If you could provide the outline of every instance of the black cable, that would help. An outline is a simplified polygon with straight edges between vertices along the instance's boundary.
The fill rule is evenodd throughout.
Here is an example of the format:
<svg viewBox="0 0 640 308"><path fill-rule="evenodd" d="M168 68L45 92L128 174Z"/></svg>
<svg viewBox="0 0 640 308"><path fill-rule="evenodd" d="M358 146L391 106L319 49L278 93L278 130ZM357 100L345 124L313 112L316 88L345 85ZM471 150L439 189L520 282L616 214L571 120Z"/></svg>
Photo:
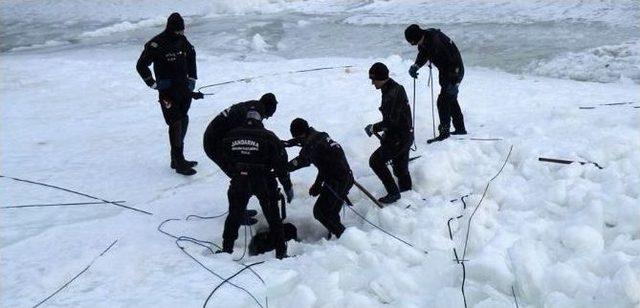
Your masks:
<svg viewBox="0 0 640 308"><path fill-rule="evenodd" d="M344 69L353 67L355 66L349 65L344 66L323 67L291 71L276 73L262 75L251 77L247 77L239 79L211 84L202 86L198 88L199 93L203 89L224 85L229 84L241 82L249 82L255 79L282 75L289 74L303 73L310 72L318 71L335 69L344 68ZM216 92L212 93L202 93L205 95L212 95L216 93Z"/></svg>
<svg viewBox="0 0 640 308"><path fill-rule="evenodd" d="M186 218L187 222L191 218L193 217L205 220L210 219L214 219L219 218L226 215L229 212L227 211L223 213L218 215L210 216L206 216L192 215L188 215Z"/></svg>
<svg viewBox="0 0 640 308"><path fill-rule="evenodd" d="M462 259L465 259L467 248L469 236L471 221L482 202L485 196L492 181L500 175L507 163L509 159L512 152L513 146L512 144L507 155L507 156L499 171L490 179L485 188L481 198L470 216L468 221L467 230L465 238L465 242L464 247Z"/></svg>
<svg viewBox="0 0 640 308"><path fill-rule="evenodd" d="M243 291L249 295L256 303L259 307L264 308L264 307L251 292L246 289L231 282L226 280L226 279L209 268L192 255L186 251L185 247L180 245L179 241L186 240L195 244L206 248L212 250L205 245L195 242L190 241L192 240L178 238L176 241L176 245L180 248L181 251L207 271L222 280L223 280L223 283L227 283Z"/></svg>
<svg viewBox="0 0 640 308"><path fill-rule="evenodd" d="M114 246L118 241L117 239L109 245L104 251L97 256L80 272L53 293L32 307L35 308L41 305L57 294L62 290L65 288L81 275L87 271L93 264L98 258L102 256Z"/></svg>
<svg viewBox="0 0 640 308"><path fill-rule="evenodd" d="M205 220L219 218L224 216L229 212L227 211L223 213L218 215L211 216L207 216L191 215L187 216L185 220L187 220L187 221L191 218L197 218ZM247 227L245 224L244 229L244 249L242 254L240 258L236 259L232 259L236 262L242 260L246 254L247 250ZM214 244L212 245L214 245L219 248L219 246Z"/></svg>
<svg viewBox="0 0 640 308"><path fill-rule="evenodd" d="M464 199L468 197L469 197L470 194L465 194L467 195L464 195L459 198L463 204L463 210L466 209L467 206L465 201ZM459 199L454 199L450 200L450 202L452 203L458 200Z"/></svg>
<svg viewBox="0 0 640 308"><path fill-rule="evenodd" d="M519 306L515 292L515 290L513 286L511 287L512 293L516 307L517 308L519 308Z"/></svg>
<svg viewBox="0 0 640 308"><path fill-rule="evenodd" d="M452 250L453 250L454 256L456 263L461 265L462 269L462 276L461 291L465 308L467 308L467 302L465 290L466 278L466 270L465 261L466 251L469 235L471 221L476 212L483 200L486 194L490 184L503 170L512 152L513 146L511 146L504 162L500 169L495 176L490 179L485 188L482 196L478 204L477 204L468 221L467 229L463 254L462 259L459 258L455 245ZM458 215L460 216L450 218L447 222L447 225L450 239L453 241L453 234L450 223L454 219L459 219L463 217L463 215ZM463 204L463 211L467 206L465 200L465 198L469 196L469 194L467 194L459 198ZM454 202L458 199L454 199L449 202Z"/></svg>
<svg viewBox="0 0 640 308"><path fill-rule="evenodd" d="M2 175L0 175L0 178L8 178L16 181L28 183L56 189L75 194L90 198L92 199L101 201L105 203L112 204L117 206L149 215L154 215L151 213L146 211L131 207L123 205L113 201L109 201L96 197L76 191L56 186L39 182L21 179Z"/></svg>
<svg viewBox="0 0 640 308"><path fill-rule="evenodd" d="M22 208L43 207L62 207L66 206L85 205L105 204L108 202L99 201L101 202L89 202L67 203L63 203L41 204L36 204L20 205L8 206L0 207L0 209L17 209ZM124 203L127 201L112 201L115 202L120 203Z"/></svg>
<svg viewBox="0 0 640 308"><path fill-rule="evenodd" d="M170 221L177 221L181 219L172 218L171 219L167 219L163 221L158 225L157 230L162 233L172 238L176 239L179 237L164 231L163 229L162 231L162 226L166 223Z"/></svg>
<svg viewBox="0 0 640 308"><path fill-rule="evenodd" d="M160 223L157 228L158 231L176 240L176 245L188 256L206 270L215 276L224 281L224 278L207 267L189 253L185 251L184 247L179 244L180 241L187 241L202 247L208 250L213 254L216 252L209 246L213 246L219 249L223 249L216 244L212 242L196 239L191 237L183 236L177 236L163 230L162 227L165 223L172 221L178 221L181 219L171 218L172 219L167 219ZM264 308L255 297L253 294L244 288L229 282L233 286L243 291L251 296L256 302L260 307ZM250 270L260 281L263 285L267 285L266 284L262 277L256 272L252 268ZM228 212L224 212L226 213L205 218L205 219L212 218L218 218L223 216ZM265 296L266 307L268 308L268 298L269 297ZM186 217L197 217L199 218L203 216L190 215ZM235 261L240 265L245 266L242 262Z"/></svg>
<svg viewBox="0 0 640 308"><path fill-rule="evenodd" d="M464 287L466 280L466 268L464 264L464 260L461 260L458 255L456 247L455 246L452 248L454 256L454 260L456 263L461 265L462 269L462 276L461 291L464 303L464 307L467 308L466 297L465 290L464 292ZM447 222L447 225L450 239L453 241L453 233L451 229L451 225L450 224L453 219L459 219L463 217L463 215L458 215L460 216L450 218ZM467 195L464 196L460 198L463 202L464 205L464 197L469 196ZM449 202L453 202L457 200L458 199L454 199Z"/></svg>
<svg viewBox="0 0 640 308"><path fill-rule="evenodd" d="M465 288L466 276L466 268L463 260L458 264L460 264L462 268L463 278L462 276L461 292L463 296L464 307L467 308L467 303L465 291L464 286Z"/></svg>
<svg viewBox="0 0 640 308"><path fill-rule="evenodd" d="M401 242L413 248L421 250L426 254L428 254L428 251L416 247L412 244L394 235L380 227L368 220L362 215L354 209L353 210L353 206L348 206L348 208L352 211L359 217L363 220L384 233ZM342 197L341 197L328 185L324 185L334 196L345 203L349 204L353 204L349 201L347 201Z"/></svg>
<svg viewBox="0 0 640 308"><path fill-rule="evenodd" d="M243 259L247 251L247 227L245 224L244 229L244 247L242 255L238 259L234 259L232 260L237 262Z"/></svg>
<svg viewBox="0 0 640 308"><path fill-rule="evenodd" d="M456 138L456 140L462 140L479 141L500 141L504 139L500 138L477 138L473 137L469 138L462 137L460 138Z"/></svg>
<svg viewBox="0 0 640 308"><path fill-rule="evenodd" d="M264 263L266 261L261 261L246 265L240 270L231 276L227 278L215 287L213 291L211 292L205 301L203 305L203 308L205 308L208 302L216 291L225 283L230 283L230 280L235 277L241 273L245 270L250 268L250 267ZM260 307L262 307L261 304Z"/></svg>

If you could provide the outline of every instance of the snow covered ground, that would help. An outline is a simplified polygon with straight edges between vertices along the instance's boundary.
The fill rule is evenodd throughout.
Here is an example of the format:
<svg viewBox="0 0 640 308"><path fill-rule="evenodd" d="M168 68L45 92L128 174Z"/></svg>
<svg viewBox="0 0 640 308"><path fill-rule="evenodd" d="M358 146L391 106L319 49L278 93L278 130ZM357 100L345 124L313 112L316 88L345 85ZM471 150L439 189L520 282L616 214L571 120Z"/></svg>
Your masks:
<svg viewBox="0 0 640 308"><path fill-rule="evenodd" d="M367 165L369 156L378 144L363 133L363 126L378 120L379 92L370 85L366 70L375 61L385 62L411 97L412 82L406 73L415 53L402 39L404 24L417 19L438 24L459 42L468 67L459 97L472 138L503 138L499 141L450 140L429 146L423 141L431 136L430 91L426 86L427 71L421 71L417 92L417 154L423 157L410 164L415 188L395 204L379 211L354 187L350 195L356 211L395 235L415 245L414 249L380 232L346 209L343 220L348 227L342 239L326 241L324 228L312 218L313 199L306 193L316 174L313 167L292 174L296 197L288 209L288 221L297 225L302 242L288 244L294 258L278 261L270 254L243 258L242 263L266 262L252 267L264 280L264 284L247 269L231 281L254 294L262 306L279 307L463 307L461 267L453 261L452 247L462 252L469 218L489 181L500 169L512 145L512 152L501 174L492 183L472 221L466 257L466 294L469 307L514 307L513 288L520 307L640 307L640 108L637 1L462 1L456 6L415 1L281 2L258 1L212 2L105 1L100 9L86 1L2 1L0 76L0 174L57 185L110 200L126 200L125 205L152 212L152 216L107 204L46 208L0 209L0 307L33 307L93 262L91 268L45 304L52 307L199 307L221 280L189 258L171 238L157 231L160 222L168 233L220 243L224 219L185 219L190 214L209 216L226 212L226 179L201 150L201 137L209 121L228 105L274 91L280 102L276 115L264 123L285 140L291 119L301 116L343 145L357 179L379 197L384 190ZM143 43L160 29L172 9L187 14L187 35L197 48L200 85L252 76L280 74L215 88L216 94L192 104L186 147L187 157L200 161L195 177L178 176L169 167L167 131L152 91L146 88L133 69ZM0 206L94 200L56 190L0 178ZM183 241L184 249L218 275L228 277L243 268L229 257L213 255L203 247ZM225 284L210 300L209 307L253 307L259 305L241 290ZM540 156L598 162L604 170L589 164L556 165L537 161ZM287 71L350 64L356 67L291 75ZM244 241L242 229L233 258L242 256ZM450 241L446 221L460 214L463 218L451 222L454 240ZM101 257L95 258L117 239L117 243ZM465 194L466 210L458 199ZM249 208L259 208L254 199Z"/></svg>

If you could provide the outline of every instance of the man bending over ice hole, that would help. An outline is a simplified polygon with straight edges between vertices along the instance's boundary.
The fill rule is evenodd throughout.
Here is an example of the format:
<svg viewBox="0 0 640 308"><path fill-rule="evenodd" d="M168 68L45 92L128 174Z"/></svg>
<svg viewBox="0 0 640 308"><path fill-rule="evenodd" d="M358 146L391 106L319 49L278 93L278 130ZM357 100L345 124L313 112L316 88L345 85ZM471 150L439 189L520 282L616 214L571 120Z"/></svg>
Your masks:
<svg viewBox="0 0 640 308"><path fill-rule="evenodd" d="M218 114L210 123L206 129L203 139L203 145L205 152L209 158L217 164L228 177L232 177L232 170L226 169L225 165L221 163L221 159L223 147L221 145L223 138L232 130L245 124L247 113L250 111L257 111L262 120L271 117L275 112L278 103L274 94L270 93L266 93L258 100L252 100L235 104Z"/></svg>
<svg viewBox="0 0 640 308"><path fill-rule="evenodd" d="M286 142L286 146L302 145L299 156L291 160L288 164L288 171L291 172L313 164L318 170L318 174L314 183L308 191L311 196L319 196L313 208L314 217L334 235L339 238L345 229L340 220L340 211L348 193L353 184L353 178L351 170L341 146L330 138L326 132L318 132L303 119L297 118L291 122L290 131L294 139Z"/></svg>
<svg viewBox="0 0 640 308"><path fill-rule="evenodd" d="M283 144L277 136L262 125L260 113L254 110L247 111L245 123L242 127L231 130L221 142L222 152L221 163L231 176L228 192L229 209L224 228L222 249L216 253L232 253L235 241L242 221L245 217L248 201L253 196L257 197L264 215L268 223L271 237L274 241L276 257L280 259L287 257L283 227L278 206L278 185L276 177L282 185L287 197L287 202L291 202L293 195L292 186L287 168L287 154Z"/></svg>

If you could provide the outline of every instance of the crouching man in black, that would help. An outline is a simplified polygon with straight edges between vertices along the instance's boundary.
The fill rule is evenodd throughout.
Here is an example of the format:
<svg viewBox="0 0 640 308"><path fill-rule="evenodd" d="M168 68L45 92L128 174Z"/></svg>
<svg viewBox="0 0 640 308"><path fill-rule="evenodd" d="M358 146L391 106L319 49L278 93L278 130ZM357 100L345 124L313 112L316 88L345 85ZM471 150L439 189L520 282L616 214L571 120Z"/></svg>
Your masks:
<svg viewBox="0 0 640 308"><path fill-rule="evenodd" d="M257 197L264 215L268 223L271 237L274 241L277 259L287 258L282 222L278 205L278 185L276 177L282 185L286 194L288 203L293 197L292 186L287 168L287 154L283 144L277 136L262 125L260 113L252 109L246 115L245 125L230 131L221 143L222 151L222 157L221 162L230 173L231 179L228 191L229 207L229 213L226 219L223 235L223 247L219 252L232 253L235 241L242 221L245 216L248 201L253 196Z"/></svg>
<svg viewBox="0 0 640 308"><path fill-rule="evenodd" d="M168 131L171 150L171 167L178 173L185 175L192 175L196 173L193 168L198 162L186 160L184 156L184 139L187 131L189 120L188 113L192 98L197 99L203 98L203 94L199 92L193 92L197 78L196 63L196 54L194 48L184 35L184 22L179 13L174 13L169 16L165 30L156 36L147 43L137 62L136 68L143 81L151 88L159 91L159 100L165 122L169 127ZM156 79L155 81L149 67L152 63Z"/></svg>
<svg viewBox="0 0 640 308"><path fill-rule="evenodd" d="M275 113L277 105L277 101L275 95L271 93L266 93L258 100L253 100L235 104L218 114L210 123L206 129L203 139L203 145L207 156L217 164L227 176L232 177L232 170L226 169L226 167L222 162L222 151L224 148L220 145L224 137L232 130L241 126L245 123L248 111L256 111L262 119L270 118Z"/></svg>
<svg viewBox="0 0 640 308"><path fill-rule="evenodd" d="M290 124L290 131L295 141L288 141L289 145L293 143L301 144L302 148L298 157L291 160L288 165L289 172L314 164L318 170L318 174L314 183L309 190L309 194L314 197L319 195L313 210L314 217L328 229L330 233L339 238L345 229L340 220L340 211L348 193L353 184L353 178L351 170L341 146L330 138L326 132L318 132L303 119L297 118Z"/></svg>
<svg viewBox="0 0 640 308"><path fill-rule="evenodd" d="M376 89L380 89L382 93L382 100L380 110L383 118L381 122L367 125L364 132L370 137L374 134L380 139L381 145L370 157L369 165L382 182L388 194L378 200L382 203L388 204L400 200L400 192L411 190L412 182L408 167L410 147L413 141L413 134L411 112L406 93L403 86L399 84L389 77L389 69L383 64L378 62L373 64L369 71L369 76ZM388 161L392 162L393 173L398 179L398 186L386 165Z"/></svg>

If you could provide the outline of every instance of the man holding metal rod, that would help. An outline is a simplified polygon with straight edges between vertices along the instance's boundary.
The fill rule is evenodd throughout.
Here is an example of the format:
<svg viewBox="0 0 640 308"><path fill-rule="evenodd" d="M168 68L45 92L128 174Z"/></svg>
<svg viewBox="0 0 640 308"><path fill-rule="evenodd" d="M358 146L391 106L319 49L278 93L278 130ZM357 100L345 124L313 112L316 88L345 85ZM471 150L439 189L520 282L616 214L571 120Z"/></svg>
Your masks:
<svg viewBox="0 0 640 308"><path fill-rule="evenodd" d="M412 122L411 111L404 87L389 77L389 69L382 63L378 62L373 64L369 71L369 77L375 88L381 90L382 96L382 101L379 109L382 114L382 121L367 125L365 129L366 134L370 137L375 134L380 140L381 145L370 157L369 165L382 182L388 194L379 199L379 203L390 204L400 199L400 192L411 190L412 182L408 167L410 150L414 137ZM397 185L386 164L391 161L393 173L398 179Z"/></svg>
<svg viewBox="0 0 640 308"><path fill-rule="evenodd" d="M424 30L414 23L405 29L405 38L413 46L417 45L419 51L414 64L410 67L409 72L410 76L414 78L418 78L418 70L426 64L431 68L431 63L438 68L439 74L439 83L441 87L441 91L438 96L437 103L439 119L440 123L438 127L439 136L427 141L429 143L436 141L441 141L448 138L450 134L457 135L463 135L467 134L464 123L463 115L457 99L458 89L464 75L464 65L459 50L453 41L438 29L432 28ZM449 131L451 121L455 130L452 132Z"/></svg>

